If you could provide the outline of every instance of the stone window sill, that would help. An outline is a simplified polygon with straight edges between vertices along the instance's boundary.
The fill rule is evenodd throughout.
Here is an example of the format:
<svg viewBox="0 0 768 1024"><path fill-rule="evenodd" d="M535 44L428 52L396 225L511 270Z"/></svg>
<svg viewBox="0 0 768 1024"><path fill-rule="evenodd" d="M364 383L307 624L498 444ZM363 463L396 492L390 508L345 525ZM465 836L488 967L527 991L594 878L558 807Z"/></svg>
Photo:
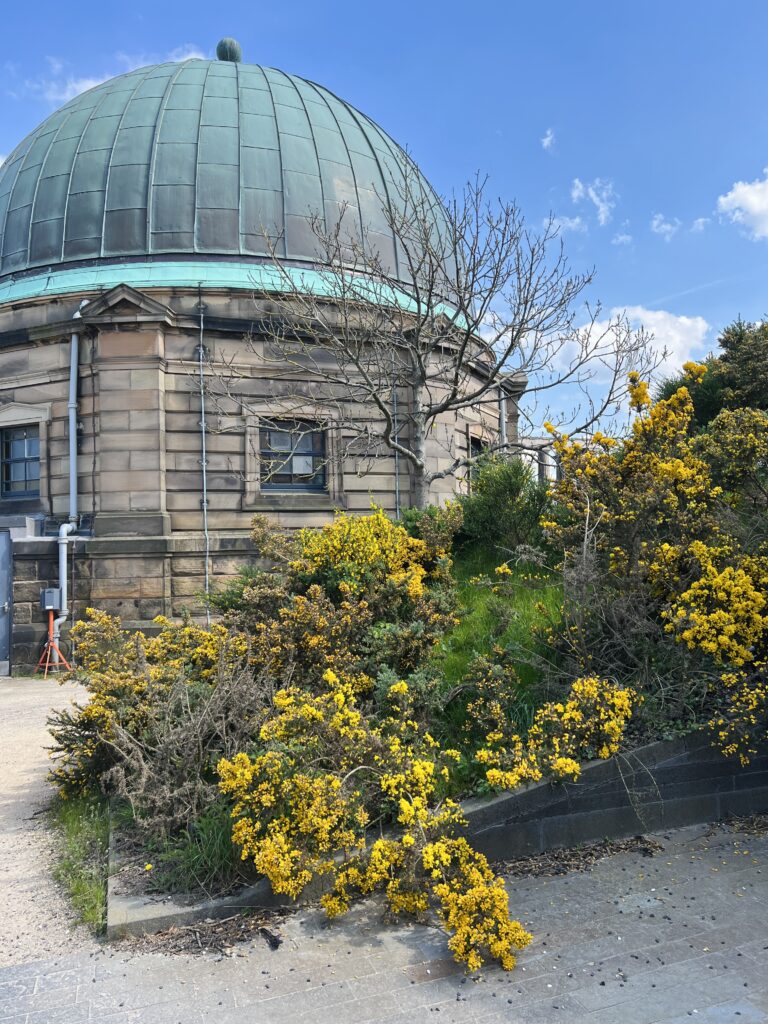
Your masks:
<svg viewBox="0 0 768 1024"><path fill-rule="evenodd" d="M29 515L37 513L45 513L46 510L42 501L39 497L23 497L18 498L0 498L0 515Z"/></svg>

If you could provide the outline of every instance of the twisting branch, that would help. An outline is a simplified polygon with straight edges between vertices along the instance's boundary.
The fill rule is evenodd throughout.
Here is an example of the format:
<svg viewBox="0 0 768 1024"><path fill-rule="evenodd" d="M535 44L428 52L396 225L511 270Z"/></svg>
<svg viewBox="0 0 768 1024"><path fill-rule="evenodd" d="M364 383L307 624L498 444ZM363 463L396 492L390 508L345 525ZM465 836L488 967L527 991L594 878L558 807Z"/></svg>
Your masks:
<svg viewBox="0 0 768 1024"><path fill-rule="evenodd" d="M440 202L414 168L404 174L396 194L380 201L387 234L366 229L353 209L343 206L337 222L329 228L320 216L310 218L318 259L311 269L291 265L272 242L271 257L280 280L280 295L253 295L262 314L247 342L259 358L261 379L270 380L269 416L334 426L341 460L355 460L361 474L381 456L396 453L410 470L412 504L427 504L431 484L470 466L478 456L457 446L457 420L471 408L485 414L485 452L517 450L518 440L493 429L501 398L528 394L524 414L534 430L546 418L570 432L585 432L614 411L624 398L627 371L649 369L647 338L620 318L602 320L599 308L582 313L592 274L571 272L553 219L538 234L529 230L517 205L486 200L486 182L478 177L448 202ZM247 413L253 369L232 360L211 367L211 389L222 397L235 398ZM572 415L555 412L568 401L574 405Z"/></svg>

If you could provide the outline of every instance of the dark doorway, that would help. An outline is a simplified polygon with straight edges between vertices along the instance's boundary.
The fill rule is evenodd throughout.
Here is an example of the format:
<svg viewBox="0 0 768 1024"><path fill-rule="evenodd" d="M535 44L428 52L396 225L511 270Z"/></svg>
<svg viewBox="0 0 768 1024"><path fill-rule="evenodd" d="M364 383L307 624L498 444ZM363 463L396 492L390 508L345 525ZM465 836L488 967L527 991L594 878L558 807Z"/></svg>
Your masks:
<svg viewBox="0 0 768 1024"><path fill-rule="evenodd" d="M12 625L12 545L10 531L0 529L0 676L7 676L10 672L10 656Z"/></svg>

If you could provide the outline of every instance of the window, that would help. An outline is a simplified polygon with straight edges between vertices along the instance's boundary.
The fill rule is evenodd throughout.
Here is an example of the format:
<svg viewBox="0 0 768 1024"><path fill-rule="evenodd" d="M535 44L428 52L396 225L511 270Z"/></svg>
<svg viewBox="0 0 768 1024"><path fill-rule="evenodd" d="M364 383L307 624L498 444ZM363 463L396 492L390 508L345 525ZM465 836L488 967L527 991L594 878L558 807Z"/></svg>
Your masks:
<svg viewBox="0 0 768 1024"><path fill-rule="evenodd" d="M262 490L302 490L321 491L326 489L326 452L325 433L314 424L300 421L273 421L260 427L260 474Z"/></svg>
<svg viewBox="0 0 768 1024"><path fill-rule="evenodd" d="M487 452L487 446L481 438L470 435L469 442L469 458L473 460L479 460ZM478 461L471 461L469 468L469 476L470 484L476 480L480 471L480 465Z"/></svg>
<svg viewBox="0 0 768 1024"><path fill-rule="evenodd" d="M0 497L7 498L37 497L40 493L40 442L38 424L6 428L0 431Z"/></svg>

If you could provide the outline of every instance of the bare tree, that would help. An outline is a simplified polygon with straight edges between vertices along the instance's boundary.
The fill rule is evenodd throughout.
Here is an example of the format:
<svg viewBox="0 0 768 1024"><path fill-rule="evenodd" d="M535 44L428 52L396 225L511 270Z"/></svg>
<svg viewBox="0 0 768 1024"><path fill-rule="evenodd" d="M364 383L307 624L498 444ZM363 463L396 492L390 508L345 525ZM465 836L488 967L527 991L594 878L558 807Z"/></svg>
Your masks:
<svg viewBox="0 0 768 1024"><path fill-rule="evenodd" d="M290 415L300 423L334 424L343 440L340 457L356 456L359 465L392 452L410 468L410 502L422 508L429 500L430 484L470 467L478 453L456 450L455 420L469 409L488 407L487 422L507 397L527 393L526 415L540 424L546 417L572 431L586 431L617 408L625 393L627 371L647 366L646 337L620 318L601 322L599 309L590 311L583 300L593 275L571 273L553 218L537 233L529 231L516 204L488 201L483 180L470 181L460 197L441 203L416 171L403 177L398 195L382 200L382 215L395 246L387 250L388 235L364 230L345 207L330 230L320 216L310 219L317 247L317 266L300 269L272 251L282 287L278 298L257 295L264 315L248 342L259 351L265 375L275 382L270 412L277 422ZM212 366L211 390L249 404L242 394L235 360L228 366ZM501 427L485 437L484 452L514 451L519 443ZM554 412L566 394L572 413ZM440 447L440 459L428 457L428 441ZM279 469L282 452L276 452L273 467Z"/></svg>

